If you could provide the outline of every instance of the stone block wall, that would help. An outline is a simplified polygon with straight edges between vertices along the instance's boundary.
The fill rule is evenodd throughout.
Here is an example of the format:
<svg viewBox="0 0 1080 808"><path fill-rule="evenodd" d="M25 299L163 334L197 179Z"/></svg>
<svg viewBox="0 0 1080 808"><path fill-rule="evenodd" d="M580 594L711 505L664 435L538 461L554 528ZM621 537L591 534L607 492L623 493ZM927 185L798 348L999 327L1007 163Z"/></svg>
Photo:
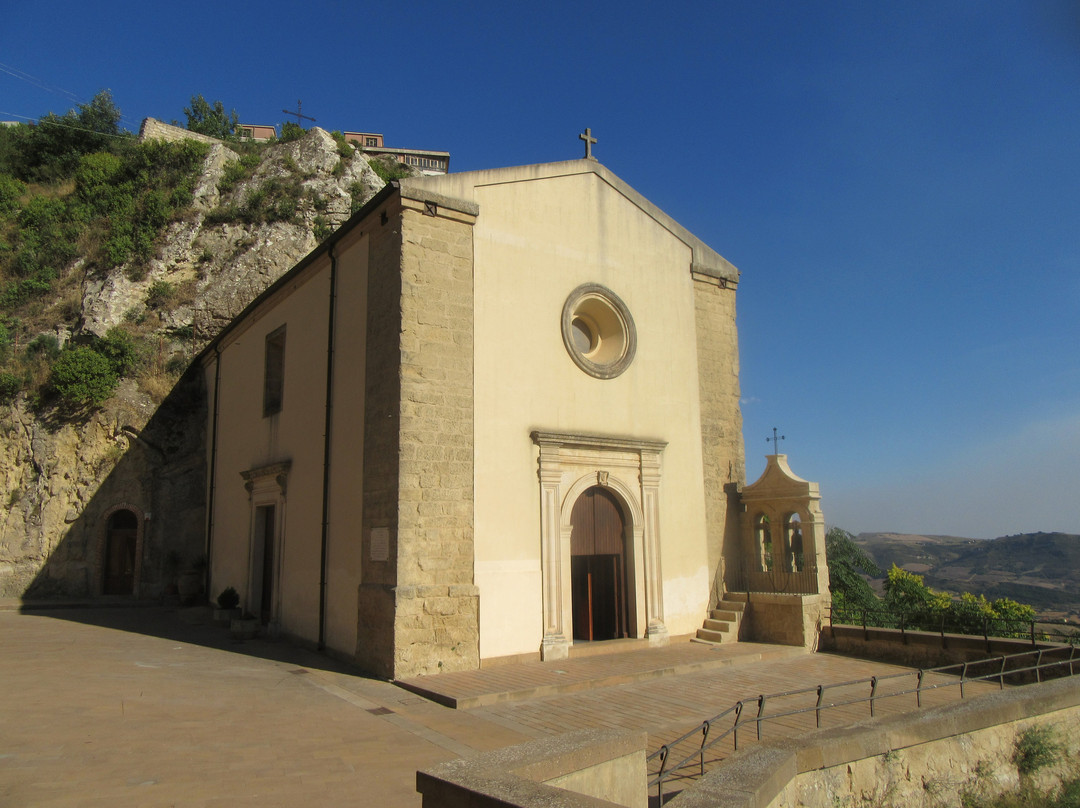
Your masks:
<svg viewBox="0 0 1080 808"><path fill-rule="evenodd" d="M479 595L473 577L473 327L472 226L476 216L430 201L403 199L401 262L401 368L397 635L395 668L410 675L479 668Z"/></svg>
<svg viewBox="0 0 1080 808"><path fill-rule="evenodd" d="M738 520L729 513L729 498L724 486L745 480L745 462L740 405L738 338L735 317L735 281L694 272L694 286L703 453L709 568L716 578L710 605L714 605L722 591L721 558L732 564L738 557Z"/></svg>
<svg viewBox="0 0 1080 808"><path fill-rule="evenodd" d="M727 600L745 602L745 606L739 633L740 639L794 646L801 646L811 651L817 651L823 627L827 622L829 600L827 595L806 595L755 592L751 593L728 593Z"/></svg>
<svg viewBox="0 0 1080 808"><path fill-rule="evenodd" d="M221 140L166 123L153 118L145 118L141 124L139 136L141 140L158 139L173 142L184 140L193 140L210 144L222 144Z"/></svg>
<svg viewBox="0 0 1080 808"><path fill-rule="evenodd" d="M479 595L473 580L473 348L472 224L476 214L441 204L393 196L385 205L386 220L374 213L370 260L364 476L363 559L357 661L373 673L392 678L479 667ZM386 561L373 560L372 530L389 532L389 557Z"/></svg>

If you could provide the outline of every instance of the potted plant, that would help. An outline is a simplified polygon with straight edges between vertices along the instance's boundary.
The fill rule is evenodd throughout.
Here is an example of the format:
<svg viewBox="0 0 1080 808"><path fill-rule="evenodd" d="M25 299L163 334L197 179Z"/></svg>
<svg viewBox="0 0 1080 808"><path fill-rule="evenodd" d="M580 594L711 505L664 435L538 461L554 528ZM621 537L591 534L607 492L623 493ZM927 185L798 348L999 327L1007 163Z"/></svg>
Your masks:
<svg viewBox="0 0 1080 808"><path fill-rule="evenodd" d="M217 597L217 607L214 611L214 622L221 625L229 625L232 619L241 616L241 610L238 608L240 600L239 595L235 588L230 586L223 590Z"/></svg>
<svg viewBox="0 0 1080 808"><path fill-rule="evenodd" d="M234 637L239 640L253 639L259 631L260 623L259 618L254 616L249 613L244 613L243 615L232 619L230 625L230 629Z"/></svg>

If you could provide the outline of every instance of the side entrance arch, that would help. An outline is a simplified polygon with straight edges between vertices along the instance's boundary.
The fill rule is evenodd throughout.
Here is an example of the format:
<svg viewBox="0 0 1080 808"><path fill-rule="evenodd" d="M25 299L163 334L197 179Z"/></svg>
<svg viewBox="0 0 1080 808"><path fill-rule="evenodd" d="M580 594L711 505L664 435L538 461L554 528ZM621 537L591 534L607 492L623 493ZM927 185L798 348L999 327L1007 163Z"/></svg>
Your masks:
<svg viewBox="0 0 1080 808"><path fill-rule="evenodd" d="M101 593L108 595L133 595L138 591L142 549L142 524L141 511L134 506L123 504L111 508L106 514L104 520L104 532L100 545Z"/></svg>
<svg viewBox="0 0 1080 808"><path fill-rule="evenodd" d="M631 636L628 604L626 520L617 499L601 486L594 486L582 493L574 504L571 516L571 577L573 624L573 639L587 641L606 640Z"/></svg>

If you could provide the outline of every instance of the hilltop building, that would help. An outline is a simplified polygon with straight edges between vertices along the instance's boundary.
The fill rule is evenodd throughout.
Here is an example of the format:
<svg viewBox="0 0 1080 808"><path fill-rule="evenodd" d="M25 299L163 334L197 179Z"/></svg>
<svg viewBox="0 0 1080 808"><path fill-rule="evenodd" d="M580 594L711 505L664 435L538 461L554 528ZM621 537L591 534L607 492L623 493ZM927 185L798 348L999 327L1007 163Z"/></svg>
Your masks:
<svg viewBox="0 0 1080 808"><path fill-rule="evenodd" d="M364 153L375 155L387 155L402 163L413 167L425 174L443 174L449 172L449 152L387 147L384 141L384 134L378 133L345 131L343 135L346 140L354 143ZM277 136L276 127L271 125L240 124L241 138L259 141L267 141Z"/></svg>
<svg viewBox="0 0 1080 808"><path fill-rule="evenodd" d="M592 158L566 162L411 178L390 185L254 302L199 356L208 386L208 547L212 593L233 585L270 631L307 639L388 678L474 667L510 658L560 659L582 643L624 638L656 644L693 633L752 563L756 592L747 628L757 638L805 644L822 605L823 529L815 486L798 479L776 455L745 506L735 303L739 274L731 264Z"/></svg>

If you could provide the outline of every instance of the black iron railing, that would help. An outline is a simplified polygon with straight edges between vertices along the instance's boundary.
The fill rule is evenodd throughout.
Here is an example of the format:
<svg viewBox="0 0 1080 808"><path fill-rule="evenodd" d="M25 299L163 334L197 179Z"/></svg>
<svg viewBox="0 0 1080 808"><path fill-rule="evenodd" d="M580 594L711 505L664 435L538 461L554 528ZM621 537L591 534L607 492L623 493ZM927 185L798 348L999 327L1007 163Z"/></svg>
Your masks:
<svg viewBox="0 0 1080 808"><path fill-rule="evenodd" d="M746 732L752 732L755 740L763 740L765 723L813 712L816 728L822 727L822 715L829 710L864 703L868 704L870 717L874 717L877 704L885 699L914 695L916 707L921 709L924 693L944 688L958 687L960 699L966 697L965 686L973 682L996 681L1002 689L1007 681L1019 683L1080 674L1080 650L1075 646L1055 646L1014 654L926 669L816 686L740 700L731 707L661 747L646 759L649 772L648 788L655 787L659 805L664 805L664 784L675 779L695 778L704 775L707 765L720 761L717 745L731 737L733 752L739 748L740 730L745 740ZM842 690L863 690L863 695L840 696L834 701L827 700L827 694ZM883 683L898 685L899 689L883 689ZM700 734L700 743L690 742ZM929 681L942 676L944 681ZM672 756L683 754L677 761Z"/></svg>
<svg viewBox="0 0 1080 808"><path fill-rule="evenodd" d="M794 594L818 594L818 570L812 563L799 569L796 564L790 564L788 569L779 569L774 566L761 570L760 565L744 562L732 571L727 588L735 592L760 592Z"/></svg>
<svg viewBox="0 0 1080 808"><path fill-rule="evenodd" d="M829 625L861 626L865 635L870 628L898 629L902 635L909 631L926 631L938 633L944 636L948 634L980 636L989 643L991 638L1026 639L1034 646L1040 643L1080 644L1080 626L1066 622L1058 623L1048 621L1001 618L977 614L965 615L952 612L912 611L901 611L878 609L864 609L834 606L830 609Z"/></svg>

